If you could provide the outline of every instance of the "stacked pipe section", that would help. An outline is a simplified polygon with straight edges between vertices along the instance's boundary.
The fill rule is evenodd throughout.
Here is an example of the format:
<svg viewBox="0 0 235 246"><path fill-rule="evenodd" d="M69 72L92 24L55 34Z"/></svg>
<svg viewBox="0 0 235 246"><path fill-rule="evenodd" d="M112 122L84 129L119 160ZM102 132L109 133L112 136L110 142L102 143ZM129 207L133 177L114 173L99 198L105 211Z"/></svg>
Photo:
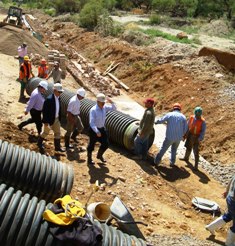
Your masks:
<svg viewBox="0 0 235 246"><path fill-rule="evenodd" d="M53 201L58 198L70 193L72 188L74 176L73 170L71 166L63 163L51 158L41 154L7 142L0 140L0 183L5 183L9 186L13 186L17 189L22 190L23 193L28 193L39 198L48 201Z"/></svg>
<svg viewBox="0 0 235 246"><path fill-rule="evenodd" d="M0 239L1 245L8 246L68 246L72 243L56 240L49 231L50 224L43 219L42 215L45 210L51 206L51 204L46 204L45 200L40 200L36 197L32 197L28 194L23 195L21 190L16 191L11 187L7 189L7 184L0 184ZM126 234L112 227L105 224L100 224L99 222L95 222L102 230L103 237L102 244L104 246L119 246L123 245L128 246L145 246L146 242L144 240Z"/></svg>
<svg viewBox="0 0 235 246"><path fill-rule="evenodd" d="M119 111L111 111L107 113L106 122L106 126L109 135L109 139L114 143L116 143L123 147L124 147L128 150L133 150L134 146L134 140L138 132L138 125L139 121L135 118L128 115L124 114ZM81 104L80 113L81 119L85 128L89 128L89 112L92 107L96 104L96 102L88 99L82 99ZM61 101L61 105L62 123L65 123L66 121L67 108L70 98L76 94L64 89L64 92L60 95ZM37 77L33 77L28 83L26 90L29 96L33 91L43 79ZM53 83L49 83L48 90L45 95L47 96L53 93ZM152 146L154 139L154 132L149 138L149 148Z"/></svg>

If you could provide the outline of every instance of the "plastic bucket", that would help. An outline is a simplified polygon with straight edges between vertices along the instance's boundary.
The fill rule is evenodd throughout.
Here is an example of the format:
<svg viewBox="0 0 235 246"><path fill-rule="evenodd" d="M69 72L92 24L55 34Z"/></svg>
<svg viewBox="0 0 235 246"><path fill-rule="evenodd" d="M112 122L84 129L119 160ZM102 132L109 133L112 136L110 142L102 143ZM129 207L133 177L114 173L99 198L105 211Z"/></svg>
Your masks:
<svg viewBox="0 0 235 246"><path fill-rule="evenodd" d="M92 203L88 205L87 210L90 215L95 219L96 219L101 222L105 222L110 216L111 215L110 208L108 205L102 202L98 202L96 203Z"/></svg>

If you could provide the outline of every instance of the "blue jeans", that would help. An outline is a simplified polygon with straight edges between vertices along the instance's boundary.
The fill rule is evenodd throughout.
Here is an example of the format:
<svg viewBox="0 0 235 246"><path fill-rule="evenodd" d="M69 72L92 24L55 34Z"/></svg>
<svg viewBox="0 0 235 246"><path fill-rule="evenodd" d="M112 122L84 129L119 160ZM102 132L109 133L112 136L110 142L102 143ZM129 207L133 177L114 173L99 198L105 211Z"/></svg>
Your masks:
<svg viewBox="0 0 235 246"><path fill-rule="evenodd" d="M231 220L233 221L233 225L230 228L231 231L235 233L235 200L231 199L230 195L229 197L228 195L226 199L227 204L228 212L223 215L223 219L226 223L231 221Z"/></svg>
<svg viewBox="0 0 235 246"><path fill-rule="evenodd" d="M149 142L148 139L149 141L149 136L147 136L143 138L141 138L141 137L137 135L135 139L134 140L134 144L135 154L139 156L142 156L143 158L147 157L148 149Z"/></svg>
<svg viewBox="0 0 235 246"><path fill-rule="evenodd" d="M173 165L175 164L176 159L176 155L178 147L180 143L180 139L179 141L173 141L166 138L165 139L161 148L159 152L155 158L154 163L158 165L161 161L161 160L165 153L171 145L171 151L170 164Z"/></svg>

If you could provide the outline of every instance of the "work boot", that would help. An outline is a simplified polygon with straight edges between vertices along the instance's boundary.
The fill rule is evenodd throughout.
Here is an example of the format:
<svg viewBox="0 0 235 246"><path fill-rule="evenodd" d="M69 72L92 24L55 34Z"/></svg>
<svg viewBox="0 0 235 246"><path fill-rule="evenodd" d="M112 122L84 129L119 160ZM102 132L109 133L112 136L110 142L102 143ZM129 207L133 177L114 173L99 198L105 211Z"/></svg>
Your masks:
<svg viewBox="0 0 235 246"><path fill-rule="evenodd" d="M38 146L41 154L44 154L45 152L45 150L43 144L44 139L40 136L39 137L37 143Z"/></svg>
<svg viewBox="0 0 235 246"><path fill-rule="evenodd" d="M23 121L25 122L21 122L21 123L17 125L19 130L22 131L22 128L27 125L27 121Z"/></svg>
<svg viewBox="0 0 235 246"><path fill-rule="evenodd" d="M93 160L92 159L92 152L89 152L88 150L87 155L87 164L90 165L94 165L95 164Z"/></svg>
<svg viewBox="0 0 235 246"><path fill-rule="evenodd" d="M70 142L70 137L69 136L65 136L65 145L66 149L72 149L73 147L72 143L71 145Z"/></svg>
<svg viewBox="0 0 235 246"><path fill-rule="evenodd" d="M79 132L77 131L79 130L75 129L72 134L71 137L71 139L73 139L75 143L78 143L78 140L75 138L77 137Z"/></svg>
<svg viewBox="0 0 235 246"><path fill-rule="evenodd" d="M213 235L215 235L215 230L219 229L220 228L226 224L227 223L223 220L223 216L220 216L220 217L211 222L210 224L205 226L206 230L207 230Z"/></svg>
<svg viewBox="0 0 235 246"><path fill-rule="evenodd" d="M186 149L185 156L182 158L179 159L182 160L186 162L190 161L189 160L189 159L191 152L187 150Z"/></svg>
<svg viewBox="0 0 235 246"><path fill-rule="evenodd" d="M54 139L54 141L55 151L64 152L65 152L65 149L61 148L60 141L60 139Z"/></svg>
<svg viewBox="0 0 235 246"><path fill-rule="evenodd" d="M101 160L101 162L105 163L106 161L103 157L103 155L105 151L103 149L99 149L97 155L97 159Z"/></svg>

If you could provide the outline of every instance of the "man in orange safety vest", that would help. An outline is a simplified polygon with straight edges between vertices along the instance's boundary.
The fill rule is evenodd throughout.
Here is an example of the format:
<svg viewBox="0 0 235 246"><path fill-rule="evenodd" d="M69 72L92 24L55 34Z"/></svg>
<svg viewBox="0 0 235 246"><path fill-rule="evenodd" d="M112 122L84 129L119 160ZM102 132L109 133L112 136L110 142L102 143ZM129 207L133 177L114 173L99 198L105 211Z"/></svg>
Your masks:
<svg viewBox="0 0 235 246"><path fill-rule="evenodd" d="M186 150L184 158L181 160L188 162L192 149L193 149L195 160L195 165L193 169L198 170L199 157L199 153L201 142L203 141L206 129L206 122L204 118L202 116L202 108L197 106L194 110L194 115L191 115L189 119L188 120L188 130L185 136L186 140L185 144Z"/></svg>

